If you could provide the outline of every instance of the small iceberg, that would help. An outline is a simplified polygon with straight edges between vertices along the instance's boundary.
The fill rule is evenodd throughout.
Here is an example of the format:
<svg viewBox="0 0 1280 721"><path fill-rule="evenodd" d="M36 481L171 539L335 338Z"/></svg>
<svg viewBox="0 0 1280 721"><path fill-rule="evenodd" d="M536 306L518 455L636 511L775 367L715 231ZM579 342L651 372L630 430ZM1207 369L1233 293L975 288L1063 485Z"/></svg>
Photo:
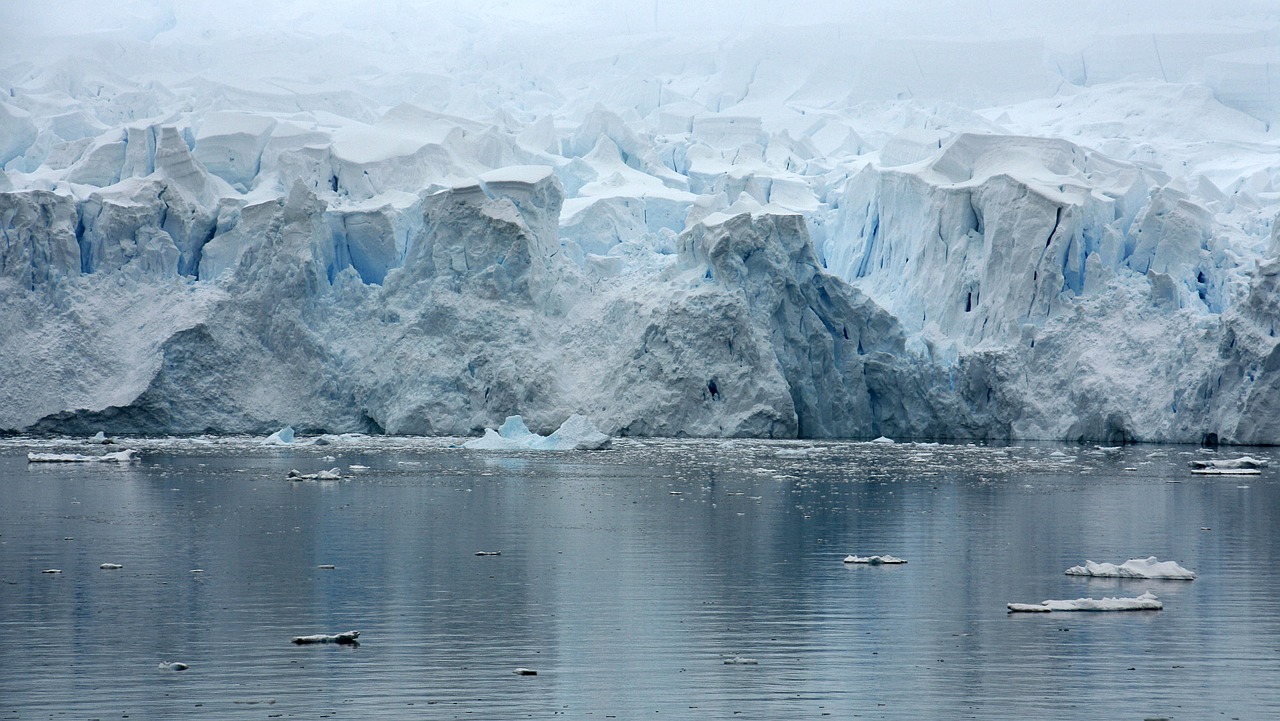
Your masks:
<svg viewBox="0 0 1280 721"><path fill-rule="evenodd" d="M1112 578L1189 580L1196 579L1196 574L1172 561L1160 562L1154 555L1144 559L1131 559L1119 565L1110 563L1098 563L1088 560L1081 566L1073 566L1065 571L1066 575Z"/></svg>
<svg viewBox="0 0 1280 721"><path fill-rule="evenodd" d="M292 481L315 480L342 480L341 468L335 467L328 470L322 470L315 473L305 474L295 469L291 469L287 474L286 479Z"/></svg>
<svg viewBox="0 0 1280 721"><path fill-rule="evenodd" d="M306 636L297 636L292 639L292 643L299 645L318 644L325 644L358 645L359 631L349 631L335 634L318 634Z"/></svg>
<svg viewBox="0 0 1280 721"><path fill-rule="evenodd" d="M295 430L290 426L286 426L272 434L260 442L260 445L290 445L294 443L295 439Z"/></svg>
<svg viewBox="0 0 1280 721"><path fill-rule="evenodd" d="M111 563L103 563L98 567L102 570L118 570L123 568L123 564Z"/></svg>
<svg viewBox="0 0 1280 721"><path fill-rule="evenodd" d="M869 442L875 444L891 445L895 443L893 439L883 436L881 436Z"/></svg>
<svg viewBox="0 0 1280 721"><path fill-rule="evenodd" d="M518 667L513 671L516 675L527 676L534 676L539 675L537 671L533 669L522 667Z"/></svg>
<svg viewBox="0 0 1280 721"><path fill-rule="evenodd" d="M1198 475L1240 476L1254 476L1261 475L1261 470L1254 468L1214 468L1193 468L1190 473Z"/></svg>
<svg viewBox="0 0 1280 721"><path fill-rule="evenodd" d="M1047 600L1037 604L1008 603L1007 607L1010 613L1019 612L1032 612L1039 613L1056 611L1063 612L1141 611L1148 610L1163 610L1163 604L1151 592L1145 592L1139 596L1131 598L1108 597L1100 599L1083 598L1072 600Z"/></svg>
<svg viewBox="0 0 1280 721"><path fill-rule="evenodd" d="M891 565L906 564L907 560L888 555L874 555L865 557L861 557L854 555L849 555L843 561L844 563L853 564L886 565Z"/></svg>
<svg viewBox="0 0 1280 721"><path fill-rule="evenodd" d="M546 437L530 432L520 415L509 416L498 430L486 429L484 437L463 443L464 448L475 450L537 450L554 451L607 449L611 444L611 437L599 431L585 416L573 414L556 431Z"/></svg>
<svg viewBox="0 0 1280 721"><path fill-rule="evenodd" d="M115 443L115 439L107 437L103 431L100 431L90 439L90 443L109 445Z"/></svg>
<svg viewBox="0 0 1280 721"><path fill-rule="evenodd" d="M1248 456L1245 456L1233 459L1197 460L1189 461L1189 465L1192 469L1209 470L1255 470L1267 467L1270 463L1264 459L1259 459Z"/></svg>
<svg viewBox="0 0 1280 721"><path fill-rule="evenodd" d="M724 665L758 665L758 660L753 658L737 656L724 659Z"/></svg>
<svg viewBox="0 0 1280 721"><path fill-rule="evenodd" d="M99 455L67 454L28 452L28 463L73 463L96 462L126 462L139 460L139 451L134 449L127 449L121 451Z"/></svg>
<svg viewBox="0 0 1280 721"><path fill-rule="evenodd" d="M163 662L158 665L159 670L170 671L174 671L176 672L188 670L190 668L187 664L180 662Z"/></svg>

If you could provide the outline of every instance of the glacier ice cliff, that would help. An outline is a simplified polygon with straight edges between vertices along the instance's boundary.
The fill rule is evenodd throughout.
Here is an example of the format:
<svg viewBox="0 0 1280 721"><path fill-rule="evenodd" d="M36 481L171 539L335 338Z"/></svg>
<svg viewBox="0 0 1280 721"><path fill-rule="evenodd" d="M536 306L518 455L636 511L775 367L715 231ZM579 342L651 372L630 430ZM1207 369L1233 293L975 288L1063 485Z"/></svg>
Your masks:
<svg viewBox="0 0 1280 721"><path fill-rule="evenodd" d="M0 55L0 432L49 433L264 433L276 430L472 435L517 414L544 435L577 413L610 435L905 438L1280 443L1280 137L1266 71L1278 23L1256 17L1221 27L1191 15L1121 32L1081 23L1073 39L1029 26L1006 36L988 30L948 42L890 27L861 45L840 34L879 20L852 6L826 25L734 33L713 25L624 30L570 2L545 19L396 4L394 16L284 2L246 29L201 5L161 2L102 30L2 11ZM573 42L550 43L566 25L579 28Z"/></svg>

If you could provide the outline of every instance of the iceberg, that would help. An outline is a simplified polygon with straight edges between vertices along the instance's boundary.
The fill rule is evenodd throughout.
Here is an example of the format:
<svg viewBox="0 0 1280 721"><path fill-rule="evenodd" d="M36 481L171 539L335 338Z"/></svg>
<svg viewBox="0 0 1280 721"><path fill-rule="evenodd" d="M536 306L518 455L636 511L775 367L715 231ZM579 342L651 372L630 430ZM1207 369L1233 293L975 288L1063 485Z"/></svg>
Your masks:
<svg viewBox="0 0 1280 721"><path fill-rule="evenodd" d="M125 462L136 461L140 459L140 452L135 449L126 449L121 451L99 455L91 455L60 453L29 452L27 458L29 463L83 463L106 462Z"/></svg>
<svg viewBox="0 0 1280 721"><path fill-rule="evenodd" d="M849 555L843 561L844 563L853 564L886 565L890 565L907 564L906 560L889 555L874 555L866 557L861 557L854 555Z"/></svg>
<svg viewBox="0 0 1280 721"><path fill-rule="evenodd" d="M611 444L611 438L597 429L586 417L574 413L558 429L548 436L541 436L530 431L525 424L522 417L518 415L508 417L498 430L486 429L484 437L463 443L464 448L475 450L535 450L550 451L593 450L608 449Z"/></svg>
<svg viewBox="0 0 1280 721"><path fill-rule="evenodd" d="M1196 578L1196 574L1171 561L1160 562L1155 555L1144 559L1131 559L1119 565L1110 563L1097 563L1088 560L1081 566L1073 566L1065 571L1066 575L1116 578L1193 580Z"/></svg>
<svg viewBox="0 0 1280 721"><path fill-rule="evenodd" d="M1189 461L1190 468L1197 470L1255 470L1267 467L1270 463L1264 459L1259 459L1248 456L1243 456L1238 458L1228 459L1195 460Z"/></svg>
<svg viewBox="0 0 1280 721"><path fill-rule="evenodd" d="M1131 598L1107 597L1100 599L1083 598L1072 600L1047 600L1037 604L1010 603L1006 605L1010 613L1019 612L1039 613L1056 611L1063 612L1085 611L1090 612L1163 610L1163 604L1149 591Z"/></svg>
<svg viewBox="0 0 1280 721"><path fill-rule="evenodd" d="M292 445L295 441L295 434L294 429L290 426L286 426L271 434L260 442L260 445Z"/></svg>
<svg viewBox="0 0 1280 721"><path fill-rule="evenodd" d="M333 634L319 634L303 636L299 636L292 638L291 642L297 645L322 644L359 645L358 638L360 635L360 631L350 631Z"/></svg>

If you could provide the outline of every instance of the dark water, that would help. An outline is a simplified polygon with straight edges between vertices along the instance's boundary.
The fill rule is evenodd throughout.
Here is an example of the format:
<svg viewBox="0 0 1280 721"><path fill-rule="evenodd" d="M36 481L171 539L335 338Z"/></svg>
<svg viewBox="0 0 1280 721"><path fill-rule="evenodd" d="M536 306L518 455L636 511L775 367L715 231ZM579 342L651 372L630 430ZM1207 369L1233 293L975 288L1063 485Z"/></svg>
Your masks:
<svg viewBox="0 0 1280 721"><path fill-rule="evenodd" d="M1109 453L1077 447L985 448L743 442L651 442L598 453L505 455L445 448L443 442L370 439L316 449L265 450L246 443L146 442L143 461L125 465L27 465L20 441L0 445L0 718L395 718L958 719L1280 719L1280 489L1275 468L1255 478L1204 478L1185 470L1194 449L1143 446ZM1062 574L1086 559L1115 562L1152 554L1198 571L1195 582L1087 580ZM1008 615L1005 603L1139 594L1149 588L1167 604L1163 612ZM293 635L361 630L360 647L294 647ZM342 482L287 482L285 471L368 465ZM842 564L846 553L901 555L905 567L869 567ZM190 664L184 673L158 669L167 660ZM758 665L725 665L734 655L757 659Z"/></svg>

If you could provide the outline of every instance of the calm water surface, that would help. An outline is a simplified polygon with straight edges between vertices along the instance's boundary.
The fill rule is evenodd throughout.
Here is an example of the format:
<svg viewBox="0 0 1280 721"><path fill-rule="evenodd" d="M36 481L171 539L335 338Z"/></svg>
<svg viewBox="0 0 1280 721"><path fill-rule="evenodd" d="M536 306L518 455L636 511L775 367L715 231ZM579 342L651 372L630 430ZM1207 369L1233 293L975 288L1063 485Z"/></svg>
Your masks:
<svg viewBox="0 0 1280 721"><path fill-rule="evenodd" d="M246 440L132 442L146 451L141 462L122 465L26 464L27 441L0 443L0 719L530 718L807 719L1280 719L1280 470L1249 478L1197 477L1186 470L1195 448L1142 446L1116 451L1050 446L1002 448L839 443L670 441L623 442L612 452L507 454L464 451L439 440L351 439L320 448L264 449ZM1062 574L1086 559L1115 562L1152 554L1198 571L1195 582L1088 580ZM1005 603L1139 594L1149 589L1166 603L1161 612L1007 615ZM293 646L292 636L360 629L360 647ZM336 466L352 477L336 482L286 482L289 468L310 472ZM847 553L900 555L908 565L872 567L842 564ZM45 442L39 450L89 451L90 445ZM184 673L159 669L167 660L190 664ZM757 665L725 664L740 655Z"/></svg>

